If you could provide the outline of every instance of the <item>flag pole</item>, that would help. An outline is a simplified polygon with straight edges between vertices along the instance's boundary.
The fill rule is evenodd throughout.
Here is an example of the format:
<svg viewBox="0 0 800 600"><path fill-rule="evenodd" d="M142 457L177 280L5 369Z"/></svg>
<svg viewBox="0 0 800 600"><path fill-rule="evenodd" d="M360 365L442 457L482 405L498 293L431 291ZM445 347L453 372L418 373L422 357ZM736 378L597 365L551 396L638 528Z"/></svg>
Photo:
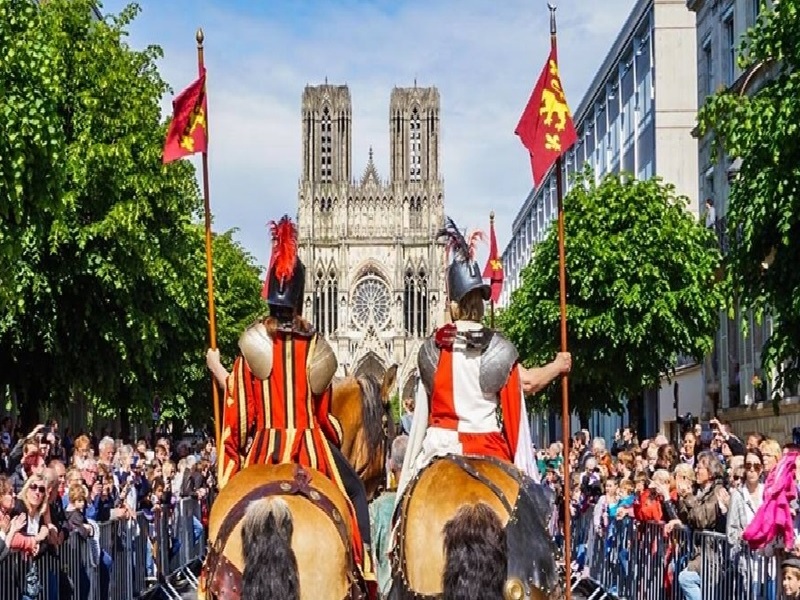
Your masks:
<svg viewBox="0 0 800 600"><path fill-rule="evenodd" d="M202 153L202 166L204 209L206 264L210 345L212 349L217 349L214 289L212 254L212 239L208 163L207 150ZM218 461L220 461L221 452L220 443L220 404L218 387L212 376L212 391L214 415L215 437L215 443L217 450ZM196 33L198 70L199 75L202 76L204 69L204 32L200 27ZM208 135L208 115L205 115L206 121L206 135Z"/></svg>
<svg viewBox="0 0 800 600"><path fill-rule="evenodd" d="M490 301L490 328L494 330L495 324L495 304L494 297L493 295ZM490 211L490 232L494 232L494 223L495 215L494 211ZM491 285L491 279L490 282Z"/></svg>
<svg viewBox="0 0 800 600"><path fill-rule="evenodd" d="M571 503L570 499L571 491L569 462L570 418L568 376L566 372L562 377L562 436L564 452L563 461L564 482L563 486L564 494L564 536L565 600L571 600ZM557 205L558 211L559 290L560 294L560 338L561 352L568 352L566 297L565 225L564 220L562 170L563 160L560 154L555 166ZM557 50L556 6L549 3L550 19L551 49Z"/></svg>

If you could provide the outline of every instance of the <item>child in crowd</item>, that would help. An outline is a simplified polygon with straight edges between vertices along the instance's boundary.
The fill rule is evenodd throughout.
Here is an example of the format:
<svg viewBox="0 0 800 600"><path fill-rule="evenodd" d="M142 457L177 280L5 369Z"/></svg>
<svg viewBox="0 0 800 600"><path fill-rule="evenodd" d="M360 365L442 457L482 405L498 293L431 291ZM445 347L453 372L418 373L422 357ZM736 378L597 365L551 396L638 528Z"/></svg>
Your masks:
<svg viewBox="0 0 800 600"><path fill-rule="evenodd" d="M783 596L784 600L800 600L800 558L796 557L791 557L784 560L782 564L782 577Z"/></svg>
<svg viewBox="0 0 800 600"><path fill-rule="evenodd" d="M66 521L64 526L66 531L71 532L76 531L81 537L85 538L93 535L94 531L92 526L86 521L85 512L87 493L86 487L79 483L72 483L69 488L67 496L69 500L65 511Z"/></svg>
<svg viewBox="0 0 800 600"><path fill-rule="evenodd" d="M636 496L634 492L635 487L633 482L628 479L622 479L619 484L619 489L617 511L617 519L621 519L625 517L633 517L633 507Z"/></svg>

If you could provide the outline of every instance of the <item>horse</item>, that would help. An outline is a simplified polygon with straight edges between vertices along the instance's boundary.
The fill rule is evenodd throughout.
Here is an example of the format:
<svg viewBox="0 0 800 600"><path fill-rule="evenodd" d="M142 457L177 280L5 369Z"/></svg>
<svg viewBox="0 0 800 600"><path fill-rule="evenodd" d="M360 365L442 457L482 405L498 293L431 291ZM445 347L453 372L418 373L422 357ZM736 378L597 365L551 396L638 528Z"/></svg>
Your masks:
<svg viewBox="0 0 800 600"><path fill-rule="evenodd" d="M374 377L360 377L348 376L334 381L331 405L331 413L339 422L343 431L341 450L344 455L353 466L364 484L369 502L375 498L386 481L386 459L393 437L395 429L390 403L390 397L396 381L398 365L393 365L385 373L381 384Z"/></svg>
<svg viewBox="0 0 800 600"><path fill-rule="evenodd" d="M252 465L235 474L217 496L209 514L209 550L204 566L197 598L213 598L217 600L279 599L358 600L364 597L364 584L356 567L351 544L352 535L348 500L337 485L316 471L293 464ZM335 406L343 433L343 450L362 476L377 480L375 464L383 469L387 435L388 399L396 374L394 367L385 373L382 383L371 375L339 382L334 390ZM370 449L378 455L370 456Z"/></svg>
<svg viewBox="0 0 800 600"><path fill-rule="evenodd" d="M493 458L448 455L437 459L420 471L408 485L398 503L397 537L392 552L392 587L388 599L393 600L432 600L436 598L463 600L474 598L517 600L554 600L563 598L563 589L555 559L556 551L546 526L554 507L552 493L521 474L513 465Z"/></svg>

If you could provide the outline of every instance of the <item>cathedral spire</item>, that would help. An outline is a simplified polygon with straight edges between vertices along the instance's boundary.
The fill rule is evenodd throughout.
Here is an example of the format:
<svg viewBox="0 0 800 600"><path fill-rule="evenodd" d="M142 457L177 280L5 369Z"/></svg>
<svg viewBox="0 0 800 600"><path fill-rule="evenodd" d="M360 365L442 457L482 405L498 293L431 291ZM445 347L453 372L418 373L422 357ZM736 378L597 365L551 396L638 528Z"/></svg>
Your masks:
<svg viewBox="0 0 800 600"><path fill-rule="evenodd" d="M380 185L380 178L377 172L377 170L374 164L374 155L372 146L369 147L368 162L361 179L361 186L364 186L368 184Z"/></svg>

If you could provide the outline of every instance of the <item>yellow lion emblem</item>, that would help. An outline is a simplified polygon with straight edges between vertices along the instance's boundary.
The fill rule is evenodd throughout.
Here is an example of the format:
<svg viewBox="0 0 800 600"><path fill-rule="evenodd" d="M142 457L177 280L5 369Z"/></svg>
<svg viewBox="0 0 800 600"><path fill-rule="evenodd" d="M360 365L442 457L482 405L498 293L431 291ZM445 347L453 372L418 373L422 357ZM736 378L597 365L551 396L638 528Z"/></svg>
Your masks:
<svg viewBox="0 0 800 600"><path fill-rule="evenodd" d="M542 94L542 102L539 114L545 115L544 124L549 126L553 125L553 117L557 115L558 121L555 125L556 131L564 131L566 127L568 117L571 115L568 107L561 95L549 89L545 89Z"/></svg>

